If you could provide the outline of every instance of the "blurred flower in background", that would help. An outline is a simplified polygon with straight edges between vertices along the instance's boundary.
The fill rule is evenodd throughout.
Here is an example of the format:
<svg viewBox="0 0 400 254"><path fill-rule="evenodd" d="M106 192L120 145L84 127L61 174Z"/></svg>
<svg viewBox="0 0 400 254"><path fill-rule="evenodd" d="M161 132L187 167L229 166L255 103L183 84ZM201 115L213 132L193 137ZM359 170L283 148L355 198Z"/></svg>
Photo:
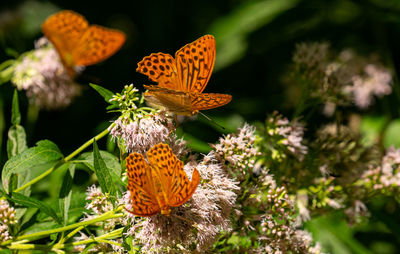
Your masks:
<svg viewBox="0 0 400 254"><path fill-rule="evenodd" d="M43 36L36 44L35 49L24 54L14 63L14 72L10 81L20 90L25 90L30 103L34 104L40 108L51 110L63 108L69 105L72 101L80 92L80 88L70 77L65 70L56 51L51 44L48 44L46 39Z"/></svg>
<svg viewBox="0 0 400 254"><path fill-rule="evenodd" d="M294 71L286 81L294 86L299 86L304 88L303 95L310 94L310 97L318 100L314 103L320 103L324 105L323 112L326 116L331 116L335 111L337 106L345 106L354 105L361 109L365 109L374 103L374 96L381 97L385 95L389 95L392 91L392 75L390 71L382 65L378 58L374 55L366 57L356 54L354 50L350 49L346 49L336 54L330 47L329 43L321 43L314 42L310 43L298 43L292 58L294 64L292 69Z"/></svg>

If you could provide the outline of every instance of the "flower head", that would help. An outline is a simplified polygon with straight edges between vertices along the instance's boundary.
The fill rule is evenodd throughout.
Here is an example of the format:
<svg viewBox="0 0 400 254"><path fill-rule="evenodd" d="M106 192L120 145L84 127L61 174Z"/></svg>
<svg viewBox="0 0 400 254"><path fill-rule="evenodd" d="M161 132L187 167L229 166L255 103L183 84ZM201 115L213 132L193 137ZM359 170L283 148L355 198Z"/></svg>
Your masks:
<svg viewBox="0 0 400 254"><path fill-rule="evenodd" d="M255 167L255 159L257 155L260 155L260 153L255 145L256 138L255 133L255 127L251 126L246 123L244 126L238 129L237 134L230 134L223 137L219 139L219 143L212 146L215 151L216 155L220 160L229 162L230 168L232 170L238 170L239 176L243 175Z"/></svg>
<svg viewBox="0 0 400 254"><path fill-rule="evenodd" d="M121 149L127 152L136 152L144 154L152 147L157 144L163 142L169 144L175 154L179 156L187 152L185 148L183 139L178 139L174 133L175 127L172 121L167 115L165 111L158 111L154 109L143 106L144 98L139 94L137 89L132 84L124 87L123 91L114 95L110 102L116 104L121 115L110 127L110 133L114 139L116 139Z"/></svg>
<svg viewBox="0 0 400 254"><path fill-rule="evenodd" d="M0 242L6 241L11 239L10 233L9 232L10 226L17 223L18 221L16 217L16 210L12 207L10 207L9 203L5 200L0 200Z"/></svg>
<svg viewBox="0 0 400 254"><path fill-rule="evenodd" d="M292 155L296 156L300 160L302 160L307 152L307 147L303 143L304 125L296 120L291 122L286 118L276 112L274 112L266 121L265 130L263 134L263 138L266 143L269 144L266 152L271 154L271 157L275 160L280 161L288 155Z"/></svg>
<svg viewBox="0 0 400 254"><path fill-rule="evenodd" d="M347 87L347 90L353 93L354 102L359 108L363 109L368 107L373 101L373 95L380 97L390 94L392 91L391 82L392 84L392 77L390 72L386 69L382 67L378 66L374 64L369 64L364 67L364 71L362 74L354 75L352 78L352 86Z"/></svg>
<svg viewBox="0 0 400 254"><path fill-rule="evenodd" d="M80 93L80 88L70 77L65 70L61 62L58 54L51 44L44 43L42 38L37 44L35 49L24 54L19 61L17 61L11 81L19 90L25 90L30 102L36 105L40 108L49 109L57 109L67 107L72 101L72 99Z"/></svg>

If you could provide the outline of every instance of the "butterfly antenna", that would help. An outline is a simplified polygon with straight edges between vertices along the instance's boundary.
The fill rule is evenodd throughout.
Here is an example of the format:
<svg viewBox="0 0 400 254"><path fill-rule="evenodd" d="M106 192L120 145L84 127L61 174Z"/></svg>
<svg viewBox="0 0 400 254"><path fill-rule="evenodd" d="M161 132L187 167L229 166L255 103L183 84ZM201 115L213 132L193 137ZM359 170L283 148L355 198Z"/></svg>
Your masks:
<svg viewBox="0 0 400 254"><path fill-rule="evenodd" d="M226 130L225 127L224 127L213 120L209 117L203 113L199 111L198 113L205 117L205 118L217 126L223 129L224 130Z"/></svg>

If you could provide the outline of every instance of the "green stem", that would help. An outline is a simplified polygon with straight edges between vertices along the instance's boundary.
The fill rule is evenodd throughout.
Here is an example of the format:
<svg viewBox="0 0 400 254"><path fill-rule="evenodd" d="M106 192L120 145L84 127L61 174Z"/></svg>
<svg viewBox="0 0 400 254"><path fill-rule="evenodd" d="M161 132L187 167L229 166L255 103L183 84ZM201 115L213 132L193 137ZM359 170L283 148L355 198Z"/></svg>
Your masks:
<svg viewBox="0 0 400 254"><path fill-rule="evenodd" d="M69 233L66 237L61 239L59 243L62 244L77 233L85 227L83 226L79 226L81 227L78 227L74 230Z"/></svg>
<svg viewBox="0 0 400 254"><path fill-rule="evenodd" d="M76 150L66 157L64 159L61 163L58 163L54 166L37 177L30 181L24 185L14 190L14 192L18 192L34 184L44 178L48 175L50 174L63 164L67 162L77 155L93 143L94 140L98 140L107 135L109 132L108 128L93 138L89 140Z"/></svg>
<svg viewBox="0 0 400 254"><path fill-rule="evenodd" d="M60 251L60 249L64 249L68 247L70 247L97 242L102 242L114 245L121 246L123 246L119 243L114 241L106 240L108 238L112 238L117 236L121 236L121 235L123 231L123 227L103 235L93 238L66 244L56 244L52 246L47 245L35 244L26 244L19 242L15 242L8 246L7 245L8 249L19 250L35 250L56 251Z"/></svg>
<svg viewBox="0 0 400 254"><path fill-rule="evenodd" d="M90 220L80 222L76 223L66 226L54 229L38 232L17 237L15 240L18 241L26 239L36 239L56 233L62 232L80 227L84 227L95 223L111 219L119 218L124 216L124 214L123 213L119 213L115 214L113 214L120 211L124 208L122 206L113 211L110 211ZM12 240L8 240L0 244L2 246L12 243Z"/></svg>

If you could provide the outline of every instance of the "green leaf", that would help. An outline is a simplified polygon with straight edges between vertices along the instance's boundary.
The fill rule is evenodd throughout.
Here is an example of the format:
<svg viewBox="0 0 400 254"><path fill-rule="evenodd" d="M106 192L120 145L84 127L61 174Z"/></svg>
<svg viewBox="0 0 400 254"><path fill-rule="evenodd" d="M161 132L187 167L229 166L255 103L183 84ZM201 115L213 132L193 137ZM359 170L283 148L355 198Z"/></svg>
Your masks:
<svg viewBox="0 0 400 254"><path fill-rule="evenodd" d="M68 220L68 213L70 205L72 193L72 185L73 179L75 172L75 164L71 164L69 168L66 172L64 178L64 180L61 187L60 194L59 204L61 213L61 215L63 218L64 225L66 225Z"/></svg>
<svg viewBox="0 0 400 254"><path fill-rule="evenodd" d="M54 219L58 224L61 224L61 220L57 215L56 213L50 206L43 202L30 197L28 197L19 193L13 192L10 198L7 198L13 202L20 204L27 207L33 207L37 208L42 212L48 215Z"/></svg>
<svg viewBox="0 0 400 254"><path fill-rule="evenodd" d="M100 150L100 154L108 169L114 174L119 177L121 174L121 166L117 157L110 153L106 151ZM79 162L81 162L94 171L94 157L92 152L87 152L82 154L81 154Z"/></svg>
<svg viewBox="0 0 400 254"><path fill-rule="evenodd" d="M235 62L243 57L248 47L247 37L250 33L271 22L277 17L296 5L300 1L296 0L288 0L284 1L278 0L268 0L264 1L244 1L229 14L221 17L214 22L209 29L209 33L215 36L218 49L214 69L215 72Z"/></svg>
<svg viewBox="0 0 400 254"><path fill-rule="evenodd" d="M31 168L46 164L60 160L63 156L57 146L52 142L47 140L43 140L38 142L36 147L30 148L19 154L13 157L6 162L3 168L2 175L2 181L4 189L8 191L9 180L12 174L22 174L30 170Z"/></svg>
<svg viewBox="0 0 400 254"><path fill-rule="evenodd" d="M111 195L115 195L115 189L113 184L112 177L99 151L96 141L94 139L93 148L93 160L94 170L98 178L99 184L103 193L110 193Z"/></svg>
<svg viewBox="0 0 400 254"><path fill-rule="evenodd" d="M94 89L104 98L107 103L110 103L110 99L113 97L114 93L109 90L98 85L97 85L90 83L90 86Z"/></svg>
<svg viewBox="0 0 400 254"><path fill-rule="evenodd" d="M306 222L305 228L313 234L314 240L320 242L325 249L322 249L323 253L328 252L326 249L330 250L329 253L341 253L345 254L349 253L362 254L372 254L372 252L368 249L356 239L353 235L352 228L349 227L343 219L338 216L340 214L332 214L325 217L319 217Z"/></svg>
<svg viewBox="0 0 400 254"><path fill-rule="evenodd" d="M16 64L15 64L17 61L13 59L9 59L11 60L4 61L4 62L0 64L0 85L1 85L7 82L12 78L13 74Z"/></svg>
<svg viewBox="0 0 400 254"><path fill-rule="evenodd" d="M383 143L385 147L395 146L396 148L400 147L400 134L399 136L400 130L400 119L397 119L390 122L387 128L383 138Z"/></svg>
<svg viewBox="0 0 400 254"><path fill-rule="evenodd" d="M12 113L11 119L11 123L14 125L19 125L21 121L21 115L19 110L18 93L16 89L14 91L12 103L12 109L11 113Z"/></svg>
<svg viewBox="0 0 400 254"><path fill-rule="evenodd" d="M26 135L25 131L23 127L19 125L13 125L9 130L8 134L7 149L8 158L10 158L16 156L16 155L21 153L27 149L26 136Z"/></svg>

